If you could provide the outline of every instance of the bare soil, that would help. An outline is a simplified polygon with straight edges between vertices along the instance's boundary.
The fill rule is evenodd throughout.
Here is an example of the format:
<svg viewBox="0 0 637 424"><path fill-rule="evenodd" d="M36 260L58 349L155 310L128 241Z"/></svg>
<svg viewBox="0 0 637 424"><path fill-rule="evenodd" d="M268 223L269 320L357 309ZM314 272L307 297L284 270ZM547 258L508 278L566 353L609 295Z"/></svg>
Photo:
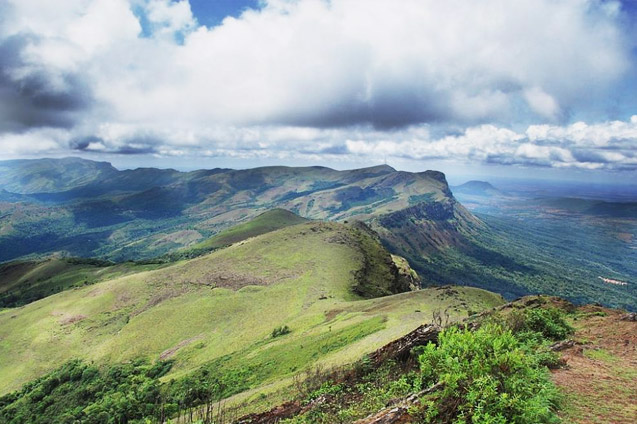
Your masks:
<svg viewBox="0 0 637 424"><path fill-rule="evenodd" d="M567 367L553 371L553 379L565 394L562 416L565 423L592 423L637 424L637 322L626 320L627 314L619 311L589 305L579 308L580 316L574 323L576 330L573 339L579 343L562 351L562 357Z"/></svg>

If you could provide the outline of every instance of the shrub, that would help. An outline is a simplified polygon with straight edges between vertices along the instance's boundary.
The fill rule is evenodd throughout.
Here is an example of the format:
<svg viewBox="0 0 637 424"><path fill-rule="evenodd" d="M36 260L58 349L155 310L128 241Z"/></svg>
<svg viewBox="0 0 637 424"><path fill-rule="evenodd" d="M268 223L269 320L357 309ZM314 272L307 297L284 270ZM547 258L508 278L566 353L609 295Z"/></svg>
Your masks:
<svg viewBox="0 0 637 424"><path fill-rule="evenodd" d="M545 338L555 341L564 339L574 331L572 327L565 321L564 314L556 308L537 308L524 311L524 319L526 330L539 333Z"/></svg>
<svg viewBox="0 0 637 424"><path fill-rule="evenodd" d="M559 422L554 411L558 392L550 379L546 368L541 366L509 329L505 331L501 325L487 324L474 332L450 328L440 333L438 345L428 344L419 356L420 369L425 387L441 382L445 383L443 388L429 399L424 400L423 418L425 422L445 422L457 424L475 423L546 423Z"/></svg>
<svg viewBox="0 0 637 424"><path fill-rule="evenodd" d="M308 395L308 400L313 400L323 395L330 395L332 396L337 395L343 391L346 386L342 383L336 383L331 381L327 381L321 385L322 386Z"/></svg>
<svg viewBox="0 0 637 424"><path fill-rule="evenodd" d="M292 331L290 329L287 325L283 325L285 326L277 327L273 330L271 334L272 338L275 338L284 335L288 334Z"/></svg>

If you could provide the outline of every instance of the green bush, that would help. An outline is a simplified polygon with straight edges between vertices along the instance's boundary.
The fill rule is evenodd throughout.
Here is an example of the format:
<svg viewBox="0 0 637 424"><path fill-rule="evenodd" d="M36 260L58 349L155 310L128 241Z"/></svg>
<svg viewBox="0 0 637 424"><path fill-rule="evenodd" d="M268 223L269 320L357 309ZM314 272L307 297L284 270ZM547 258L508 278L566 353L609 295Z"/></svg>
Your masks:
<svg viewBox="0 0 637 424"><path fill-rule="evenodd" d="M499 423L550 423L559 421L554 412L558 393L549 376L548 372L511 331L497 324L487 324L474 332L452 328L445 330L439 335L439 345L430 344L423 348L419 358L424 388L443 381L443 388L429 398L423 400L423 422L442 422L458 424Z"/></svg>
<svg viewBox="0 0 637 424"><path fill-rule="evenodd" d="M539 333L545 338L555 341L565 339L568 335L572 334L574 330L566 321L562 312L554 308L537 308L524 311L525 330Z"/></svg>
<svg viewBox="0 0 637 424"><path fill-rule="evenodd" d="M337 395L343 391L346 386L342 383L336 383L332 381L327 381L321 385L321 387L314 391L309 394L308 399L310 401L318 398L323 395L333 395L331 396Z"/></svg>
<svg viewBox="0 0 637 424"><path fill-rule="evenodd" d="M272 338L275 338L284 335L288 334L292 331L290 329L287 325L283 325L285 326L278 327L273 330L271 334Z"/></svg>

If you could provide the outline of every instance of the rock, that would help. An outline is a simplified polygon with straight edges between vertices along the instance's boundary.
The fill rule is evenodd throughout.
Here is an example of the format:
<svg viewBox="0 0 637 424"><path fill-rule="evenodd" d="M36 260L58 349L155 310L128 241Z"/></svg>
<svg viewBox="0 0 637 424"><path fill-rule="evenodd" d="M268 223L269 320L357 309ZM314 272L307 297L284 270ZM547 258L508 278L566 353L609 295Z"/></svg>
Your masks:
<svg viewBox="0 0 637 424"><path fill-rule="evenodd" d="M236 424L274 424L284 419L290 418L301 412L302 408L299 402L288 402L278 406L266 412L258 414L252 414L244 417L237 421Z"/></svg>
<svg viewBox="0 0 637 424"><path fill-rule="evenodd" d="M632 312L626 314L621 317L621 320L626 321L637 322L637 314L636 312Z"/></svg>
<svg viewBox="0 0 637 424"><path fill-rule="evenodd" d="M403 360L407 358L410 352L414 347L424 345L430 342L437 342L438 336L441 330L439 326L427 324L419 327L405 336L386 345L369 355L370 360L376 365L380 364L389 359L398 360Z"/></svg>
<svg viewBox="0 0 637 424"><path fill-rule="evenodd" d="M576 342L572 340L564 340L555 343L549 347L549 350L556 352L562 351L569 348L575 346Z"/></svg>

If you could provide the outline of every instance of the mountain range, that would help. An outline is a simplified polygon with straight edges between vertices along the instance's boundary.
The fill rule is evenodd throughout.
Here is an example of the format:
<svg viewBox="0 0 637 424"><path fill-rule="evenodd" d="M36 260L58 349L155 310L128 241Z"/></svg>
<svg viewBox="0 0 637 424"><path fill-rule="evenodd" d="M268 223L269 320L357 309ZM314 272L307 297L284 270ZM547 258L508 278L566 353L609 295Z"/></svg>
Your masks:
<svg viewBox="0 0 637 424"><path fill-rule="evenodd" d="M559 241L537 240L541 232L527 232L519 227L490 223L494 217L471 214L453 195L496 204L513 199L486 182L473 181L450 189L443 173L435 171L413 172L398 171L387 165L343 171L322 167L269 167L241 170L217 169L182 172L170 169L142 168L120 171L106 163L74 158L7 161L0 164L0 261L37 261L50 256L92 258L113 262L140 261L146 264L165 264L175 260L192 258L224 246L212 237L236 225L248 222L261 214L277 208L289 211L289 216L279 220L294 222L305 219L339 222L363 221L390 252L405 258L420 276L422 286L453 284L470 285L498 292L510 300L526 294L543 293L562 296L578 302L597 300L611 306L635 309L637 295L632 284L628 287L610 287L599 280L598 275L621 280L630 279L631 265L617 257L616 273L607 273L607 258L600 258L572 269L580 254L563 258L560 266L553 265L543 258L551 249L537 249L538 243L554 243L559 250ZM23 297L5 289L3 298L20 303ZM47 293L31 289L30 296L41 297ZM559 266L571 268L571 274L565 276ZM65 284L48 285L47 292ZM615 247L603 251L615 252Z"/></svg>
<svg viewBox="0 0 637 424"><path fill-rule="evenodd" d="M387 214L420 203L443 205L453 214L467 215L451 196L443 174L433 171L418 173L399 172L388 166L382 166L341 172L321 167L296 168L274 167L239 170L219 169L185 172L147 168L119 171L105 163L69 158L58 160L10 161L0 163L0 186L3 190L1 207L0 260L10 260L30 254L60 252L78 256L97 256L118 261L153 257L204 239L229 226L248 219L272 208L283 208L312 219L345 220L352 217L364 220L379 214Z"/></svg>

